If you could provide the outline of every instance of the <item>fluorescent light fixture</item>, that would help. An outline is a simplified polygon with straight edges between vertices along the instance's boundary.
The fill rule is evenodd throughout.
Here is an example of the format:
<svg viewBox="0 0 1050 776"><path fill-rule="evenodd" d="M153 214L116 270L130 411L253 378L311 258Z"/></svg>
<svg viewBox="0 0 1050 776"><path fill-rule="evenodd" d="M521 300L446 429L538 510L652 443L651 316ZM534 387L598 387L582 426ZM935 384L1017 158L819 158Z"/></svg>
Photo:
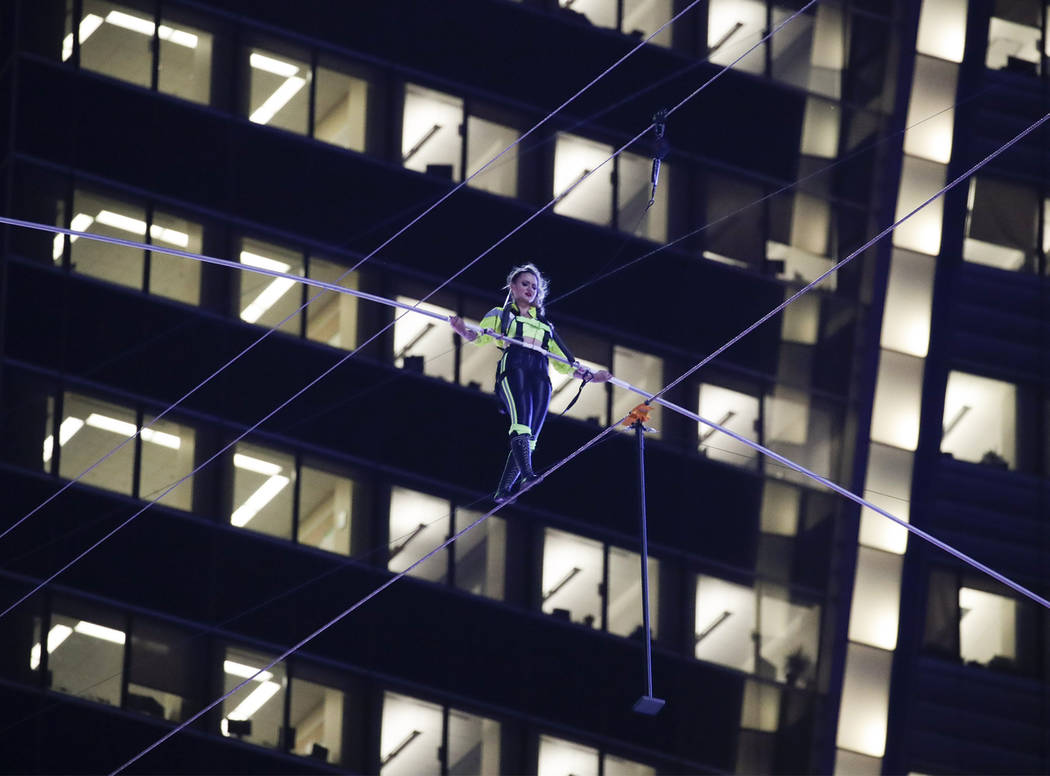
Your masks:
<svg viewBox="0 0 1050 776"><path fill-rule="evenodd" d="M84 420L70 416L63 420L59 430L59 441L60 447L64 445L84 426ZM51 458L53 451L53 438L50 434L44 441L44 462L47 463Z"/></svg>
<svg viewBox="0 0 1050 776"><path fill-rule="evenodd" d="M106 210L101 210L94 219L103 224L132 233L144 236L146 233L146 222L121 214Z"/></svg>
<svg viewBox="0 0 1050 776"><path fill-rule="evenodd" d="M287 78L294 76L299 72L299 67L295 64L264 55L254 51L250 56L250 63L251 67L280 76Z"/></svg>
<svg viewBox="0 0 1050 776"><path fill-rule="evenodd" d="M185 248L189 246L189 235L180 231L159 226L155 224L150 226L150 234L153 239L160 240Z"/></svg>
<svg viewBox="0 0 1050 776"><path fill-rule="evenodd" d="M94 218L84 213L78 213L73 218L69 227L74 231L85 232L94 222ZM53 257L56 261L60 259L64 246L62 242L65 235L56 234L54 239L53 250ZM77 234L69 237L71 243L75 242L78 238Z"/></svg>
<svg viewBox="0 0 1050 776"><path fill-rule="evenodd" d="M154 35L155 25L151 20L114 10L107 15L105 21L118 27L150 36ZM189 48L196 48L198 43L198 36L184 31L174 29L166 25L160 25L157 35L163 40L168 40L173 43Z"/></svg>
<svg viewBox="0 0 1050 776"><path fill-rule="evenodd" d="M171 449L176 450L180 449L181 445L181 440L178 436L164 432L157 431L150 428L144 428L139 432L143 440Z"/></svg>
<svg viewBox="0 0 1050 776"><path fill-rule="evenodd" d="M86 424L91 427L116 433L129 437L135 435L138 430L136 426L132 423L96 413L91 413L86 420Z"/></svg>
<svg viewBox="0 0 1050 776"><path fill-rule="evenodd" d="M248 720L270 699L280 690L280 685L275 682L268 681L262 683L257 687L225 718L229 720Z"/></svg>
<svg viewBox="0 0 1050 776"><path fill-rule="evenodd" d="M281 475L273 475L265 482L231 515L231 524L237 527L242 527L252 520L256 515L260 511L288 485L290 481L288 477Z"/></svg>
<svg viewBox="0 0 1050 776"><path fill-rule="evenodd" d="M229 660L224 660L224 670L226 673L246 679L251 678L258 672L257 668L244 664ZM255 677L256 681L261 682L272 680L273 675L268 671L264 671Z"/></svg>
<svg viewBox="0 0 1050 776"><path fill-rule="evenodd" d="M47 649L49 654L54 652L68 637L74 630L68 626L59 624L52 627L48 634ZM40 644L38 643L31 648L30 664L32 671L40 666Z"/></svg>
<svg viewBox="0 0 1050 776"><path fill-rule="evenodd" d="M80 621L74 628L75 632L88 636L113 643L121 645L125 644L126 637L124 632L118 630L86 621Z"/></svg>
<svg viewBox="0 0 1050 776"><path fill-rule="evenodd" d="M241 251L240 256L241 263L248 265L281 272L286 272L290 269L290 265L284 262L267 257L247 251Z"/></svg>
<svg viewBox="0 0 1050 776"><path fill-rule="evenodd" d="M81 45L100 27L103 22L102 17L92 14L87 14L81 21L79 27L79 36ZM66 35L63 41L62 57L62 61L67 61L72 54L73 48L73 35L71 33Z"/></svg>
<svg viewBox="0 0 1050 776"><path fill-rule="evenodd" d="M282 467L277 464L239 453L235 453L234 458L234 465L239 468L265 475L270 476L278 474L282 471Z"/></svg>
<svg viewBox="0 0 1050 776"><path fill-rule="evenodd" d="M53 241L53 260L57 262L61 260L64 248L64 239L65 235L61 234L55 234Z"/></svg>
<svg viewBox="0 0 1050 776"><path fill-rule="evenodd" d="M241 312L240 316L242 320L253 324L282 297L296 282L283 278L276 278ZM275 271L286 272L291 268L287 263L242 250L240 257L241 263Z"/></svg>
<svg viewBox="0 0 1050 776"><path fill-rule="evenodd" d="M255 123L268 124L273 118L299 91L306 83L306 79L296 76L292 76L287 79L266 101L250 115L249 120Z"/></svg>
<svg viewBox="0 0 1050 776"><path fill-rule="evenodd" d="M196 48L199 41L198 35L181 30L174 29L162 24L159 28L158 34L160 39L169 41L175 44L190 48Z"/></svg>

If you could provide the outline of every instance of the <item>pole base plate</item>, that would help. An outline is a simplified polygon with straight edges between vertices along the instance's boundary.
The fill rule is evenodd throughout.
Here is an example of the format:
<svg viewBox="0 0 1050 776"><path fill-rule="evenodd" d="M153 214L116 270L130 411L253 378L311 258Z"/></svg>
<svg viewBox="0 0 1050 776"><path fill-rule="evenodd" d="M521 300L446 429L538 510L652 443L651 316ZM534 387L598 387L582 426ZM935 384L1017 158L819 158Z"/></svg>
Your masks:
<svg viewBox="0 0 1050 776"><path fill-rule="evenodd" d="M633 706L633 711L650 716L655 716L664 706L667 701L651 696L646 695L639 698Z"/></svg>

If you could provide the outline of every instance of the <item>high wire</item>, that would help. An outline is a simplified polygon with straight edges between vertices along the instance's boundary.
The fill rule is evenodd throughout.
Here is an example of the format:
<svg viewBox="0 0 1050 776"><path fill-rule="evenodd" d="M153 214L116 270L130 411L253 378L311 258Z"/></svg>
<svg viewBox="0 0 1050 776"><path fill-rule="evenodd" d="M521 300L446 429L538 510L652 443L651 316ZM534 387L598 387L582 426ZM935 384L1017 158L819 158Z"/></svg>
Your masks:
<svg viewBox="0 0 1050 776"><path fill-rule="evenodd" d="M490 167L513 148L519 144L569 104L643 47L653 38L697 5L702 0L694 0L688 5L548 114L539 122L515 140L480 168L468 176L337 278L337 283L357 269L475 178ZM142 430L150 428L197 391L245 355L288 321L300 313L321 295L317 294L267 331L155 417L93 464L79 474L13 524L0 533L0 539L38 511L138 436ZM159 246L148 246L146 250L174 255L186 255L181 253L174 253ZM5 219L0 222L19 225L14 218L9 221ZM581 183L581 178L570 190ZM422 302L438 290L434 290ZM76 234L70 231L66 234Z"/></svg>
<svg viewBox="0 0 1050 776"><path fill-rule="evenodd" d="M401 317L392 321L288 398L214 454L179 480L158 497L148 502L145 506L70 561L28 593L0 613L0 619L25 600L33 595L116 533L134 520L181 483L195 474L230 449L238 442L327 376L394 325ZM413 310L446 286L585 181L610 161L614 159L653 128L653 122L594 168L580 177L564 191L560 193L514 228L415 303ZM693 91L687 99L678 103L667 115L681 107L688 100L698 94L735 64L814 4L817 0L811 0L808 3L772 30L747 51L717 73L700 87ZM252 348L276 329L271 329L241 354ZM118 446L82 474L92 469L115 452ZM71 482L43 503L48 502L72 484ZM135 435L128 438L121 446L135 438L141 432L137 431ZM152 422L155 422L173 407L169 408ZM409 314L407 310L401 316ZM44 505L36 507L34 512ZM292 313L287 320L297 313ZM25 521L25 516L18 523Z"/></svg>

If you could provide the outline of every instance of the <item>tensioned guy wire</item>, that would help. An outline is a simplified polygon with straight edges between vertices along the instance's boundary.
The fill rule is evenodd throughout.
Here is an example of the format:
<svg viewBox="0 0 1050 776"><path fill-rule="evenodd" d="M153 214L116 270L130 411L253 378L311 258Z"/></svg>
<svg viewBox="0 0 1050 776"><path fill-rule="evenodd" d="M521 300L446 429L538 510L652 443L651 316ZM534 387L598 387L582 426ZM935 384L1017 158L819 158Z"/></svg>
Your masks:
<svg viewBox="0 0 1050 776"><path fill-rule="evenodd" d="M159 496L148 503L126 520L101 538L0 613L0 618L44 587L139 516L176 487L222 455L240 441L323 379L394 325L399 318L392 321L321 373L210 457L181 478ZM418 306L442 289L552 206L560 199L580 185L598 170L647 133L655 125L651 123L637 135L547 203L444 281L416 303L413 310L419 313ZM814 4L816 0L811 1L760 40L750 49L717 73L703 85L691 93L690 98L698 94L733 65ZM675 106L675 111L686 102L682 101ZM263 337L273 332L272 328Z"/></svg>
<svg viewBox="0 0 1050 776"><path fill-rule="evenodd" d="M566 100L530 129L515 140L484 165L455 186L394 234L337 278L337 283L357 269L497 161L573 101L647 44L650 40L676 21L698 4L700 0L693 1ZM264 333L257 339L155 417L151 421L122 442L1 533L0 539L38 511L138 436L143 429L150 428L197 391L254 348L290 319L297 315L317 298L319 294L312 297L296 310ZM171 253L159 246L150 246L146 249L158 253ZM3 220L12 225L25 225ZM171 255L185 255L177 252ZM65 234L75 234L69 230Z"/></svg>

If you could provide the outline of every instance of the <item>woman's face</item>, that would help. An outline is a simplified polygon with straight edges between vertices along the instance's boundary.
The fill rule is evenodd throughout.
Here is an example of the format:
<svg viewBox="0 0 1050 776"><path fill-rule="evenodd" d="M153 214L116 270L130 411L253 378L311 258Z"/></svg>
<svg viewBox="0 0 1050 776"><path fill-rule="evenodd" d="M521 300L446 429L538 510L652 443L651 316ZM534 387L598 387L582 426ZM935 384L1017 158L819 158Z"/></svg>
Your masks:
<svg viewBox="0 0 1050 776"><path fill-rule="evenodd" d="M512 281L510 287L514 301L520 306L531 306L536 298L538 290L538 284L536 276L530 272L522 272Z"/></svg>

